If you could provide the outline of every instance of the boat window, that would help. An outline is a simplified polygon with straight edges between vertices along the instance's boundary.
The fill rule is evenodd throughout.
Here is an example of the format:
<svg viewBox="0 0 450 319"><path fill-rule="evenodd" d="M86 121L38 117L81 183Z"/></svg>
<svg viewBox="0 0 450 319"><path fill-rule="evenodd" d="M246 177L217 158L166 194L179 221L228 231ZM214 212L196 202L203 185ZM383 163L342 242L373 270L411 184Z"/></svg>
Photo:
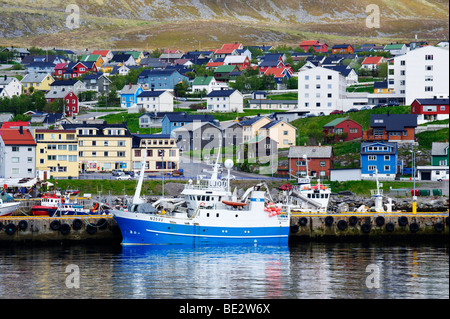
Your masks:
<svg viewBox="0 0 450 319"><path fill-rule="evenodd" d="M218 214L217 212L216 217L219 217L219 213Z"/></svg>
<svg viewBox="0 0 450 319"><path fill-rule="evenodd" d="M328 194L325 194L325 198L328 198Z"/></svg>
<svg viewBox="0 0 450 319"><path fill-rule="evenodd" d="M206 197L204 196L202 196L202 201L205 201Z"/></svg>
<svg viewBox="0 0 450 319"><path fill-rule="evenodd" d="M198 202L199 201L201 200L201 196L198 195L197 198Z"/></svg>
<svg viewBox="0 0 450 319"><path fill-rule="evenodd" d="M308 194L308 198L311 198L311 194Z"/></svg>
<svg viewBox="0 0 450 319"><path fill-rule="evenodd" d="M209 217L211 215L208 213L207 212L206 217Z"/></svg>
<svg viewBox="0 0 450 319"><path fill-rule="evenodd" d="M210 201L210 196L206 196L206 201Z"/></svg>

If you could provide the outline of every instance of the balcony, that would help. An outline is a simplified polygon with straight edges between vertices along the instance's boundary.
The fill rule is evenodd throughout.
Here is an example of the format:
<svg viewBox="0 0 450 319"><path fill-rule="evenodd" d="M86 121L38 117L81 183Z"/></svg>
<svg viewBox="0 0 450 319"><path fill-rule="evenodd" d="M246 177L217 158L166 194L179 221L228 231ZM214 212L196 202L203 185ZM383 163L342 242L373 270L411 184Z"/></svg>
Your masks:
<svg viewBox="0 0 450 319"><path fill-rule="evenodd" d="M374 131L375 130L371 129L367 131L363 131L362 141L387 141L389 140L389 136L383 132L383 134L379 134L378 132L374 132Z"/></svg>

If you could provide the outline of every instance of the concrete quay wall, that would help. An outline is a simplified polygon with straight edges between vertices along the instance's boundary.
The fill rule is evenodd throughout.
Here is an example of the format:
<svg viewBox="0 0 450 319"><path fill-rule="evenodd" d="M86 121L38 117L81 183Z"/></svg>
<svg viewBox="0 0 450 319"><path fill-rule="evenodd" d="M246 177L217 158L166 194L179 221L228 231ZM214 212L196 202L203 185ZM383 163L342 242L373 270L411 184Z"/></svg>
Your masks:
<svg viewBox="0 0 450 319"><path fill-rule="evenodd" d="M350 213L346 214L299 214L291 217L290 238L293 240L335 240L337 241L374 239L375 240L388 240L394 238L409 238L413 237L422 238L428 237L433 238L446 238L448 241L449 231L449 218L448 213L419 213L415 214L409 213L397 213L375 214Z"/></svg>
<svg viewBox="0 0 450 319"><path fill-rule="evenodd" d="M23 242L41 243L76 242L100 242L121 243L121 234L116 222L111 216L101 215L91 215L89 216L67 216L63 217L27 216L18 216L0 217L0 243Z"/></svg>

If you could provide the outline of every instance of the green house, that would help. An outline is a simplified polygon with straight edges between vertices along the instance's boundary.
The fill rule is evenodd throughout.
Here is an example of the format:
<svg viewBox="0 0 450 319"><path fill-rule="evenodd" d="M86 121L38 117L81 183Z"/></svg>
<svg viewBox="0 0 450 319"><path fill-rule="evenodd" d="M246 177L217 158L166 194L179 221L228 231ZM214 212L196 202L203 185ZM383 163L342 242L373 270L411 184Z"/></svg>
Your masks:
<svg viewBox="0 0 450 319"><path fill-rule="evenodd" d="M431 151L432 159L432 165L435 166L448 166L449 164L449 143L447 142L444 143L440 142L433 142L432 145L432 153Z"/></svg>
<svg viewBox="0 0 450 319"><path fill-rule="evenodd" d="M215 79L219 81L222 80L228 81L230 78L230 73L239 71L239 69L234 65L222 65L218 67L217 67L214 73L214 75Z"/></svg>

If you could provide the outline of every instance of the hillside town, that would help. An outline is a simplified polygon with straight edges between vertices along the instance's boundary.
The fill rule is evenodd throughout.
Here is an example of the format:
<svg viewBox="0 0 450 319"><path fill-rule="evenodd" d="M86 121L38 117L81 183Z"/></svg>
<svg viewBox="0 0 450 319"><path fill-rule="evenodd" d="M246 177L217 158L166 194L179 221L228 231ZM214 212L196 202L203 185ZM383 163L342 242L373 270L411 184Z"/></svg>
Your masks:
<svg viewBox="0 0 450 319"><path fill-rule="evenodd" d="M27 181L54 179L76 179L91 173L104 174L112 179L131 179L140 169L145 156L146 172L153 176L182 176L186 168L182 157L206 162L217 156L217 149L221 148L225 157L235 161L234 169L271 177L288 178L311 176L316 179L344 181L380 178L387 180L411 179L440 181L448 180L449 162L448 128L449 124L449 41L434 43L423 42L376 44L337 44L331 45L319 40L306 40L294 47L248 46L241 43L227 43L216 49L184 52L176 49L158 49L148 52L134 50L118 51L103 49L76 51L55 48L51 50L36 48L0 47L0 181L5 185L26 185ZM353 153L353 158L344 158Z"/></svg>

